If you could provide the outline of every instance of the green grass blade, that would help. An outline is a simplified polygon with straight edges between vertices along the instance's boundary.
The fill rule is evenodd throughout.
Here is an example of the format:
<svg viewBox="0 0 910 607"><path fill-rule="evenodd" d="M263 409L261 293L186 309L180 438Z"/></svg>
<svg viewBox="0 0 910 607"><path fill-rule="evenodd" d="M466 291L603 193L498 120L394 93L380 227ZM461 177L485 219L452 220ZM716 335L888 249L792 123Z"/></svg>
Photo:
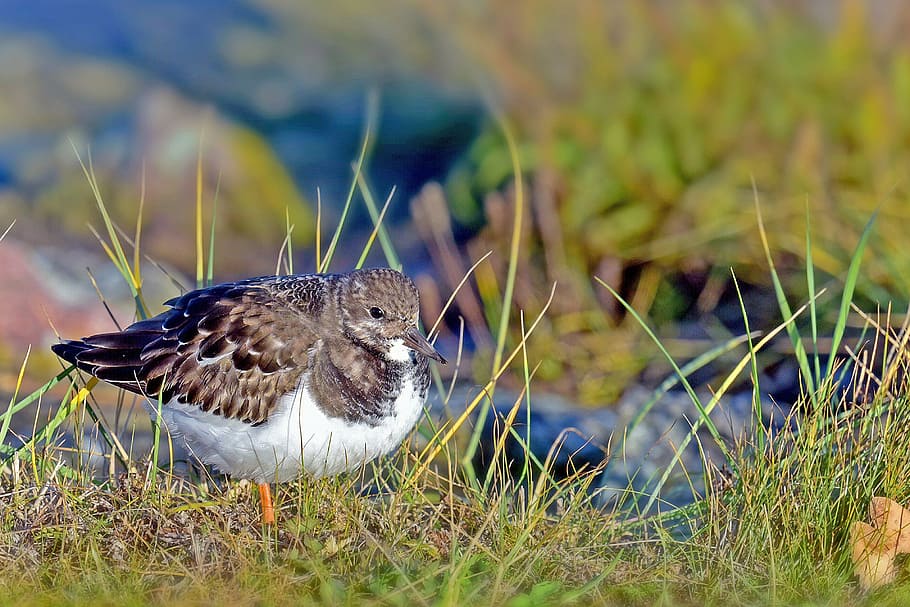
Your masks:
<svg viewBox="0 0 910 607"><path fill-rule="evenodd" d="M163 381L155 403L157 409L156 415L152 416L152 430L153 434L152 441L152 451L150 460L152 465L149 468L147 476L147 482L153 482L157 477L157 471L159 468L159 459L161 428L161 411L163 404L163 394L165 383ZM173 456L173 449L171 449L171 456Z"/></svg>
<svg viewBox="0 0 910 607"><path fill-rule="evenodd" d="M143 319L148 317L148 308L143 299L141 284L139 277L132 269L121 244L118 229L114 224L106 208L93 168L91 156L89 154L87 165L83 160L73 142L70 140L71 145L86 179L92 191L98 209L101 215L112 246L109 248L101 241L106 253L127 284L133 298L137 315Z"/></svg>
<svg viewBox="0 0 910 607"><path fill-rule="evenodd" d="M517 147L514 137L508 124L504 118L499 118L500 127L507 144L511 161L514 178L514 209L513 226L510 245L509 260L505 285L502 297L502 304L497 331L497 339L494 353L492 373L498 372L502 360L511 312L517 268L524 210L524 198L523 181Z"/></svg>
<svg viewBox="0 0 910 607"><path fill-rule="evenodd" d="M732 351L747 341L759 336L761 332L755 332L730 339L723 343L714 347L685 364L680 369L682 376L687 377L722 356ZM638 412L627 427L626 432L631 433L647 416L655 404L674 387L680 383L680 376L674 373L665 379L654 391L649 399L640 407Z"/></svg>
<svg viewBox="0 0 910 607"><path fill-rule="evenodd" d="M699 412L704 411L705 415L701 415L693 424L691 430L681 442L676 453L664 471L642 512L648 512L658 498L672 471L680 461L681 455L702 425L706 423L706 416L710 414L741 372L752 359L754 353L759 351L770 342L781 331L794 322L799 315L806 309L808 304L804 304L793 314L764 337L740 361L729 374L707 404L703 406L695 399ZM723 452L728 464L735 473L739 468L737 462L731 457L729 451L721 441L718 445ZM690 397L694 397L694 392L690 392ZM609 290L610 287L601 281ZM688 386L688 382L684 382L684 386Z"/></svg>
<svg viewBox="0 0 910 607"><path fill-rule="evenodd" d="M756 440L759 453L764 453L765 441L764 423L761 406L761 396L758 364L755 350L751 335L749 319L743 296L735 273L731 272L731 275L739 304L744 325L748 339L748 351L750 358L750 367L752 383L752 409L753 421L756 432ZM814 300L809 309L813 309Z"/></svg>
<svg viewBox="0 0 910 607"><path fill-rule="evenodd" d="M88 158L88 165L84 162L75 145L71 142L78 161L91 189L106 229L111 237L111 244L113 248L112 260L116 265L118 270L124 277L128 277L128 284L134 297L137 295L137 284L119 240L116 235L116 230L104 204L99 185L96 178L92 164L91 154Z"/></svg>
<svg viewBox="0 0 910 607"><path fill-rule="evenodd" d="M15 457L21 457L25 454L34 452L34 447L42 442L46 442L75 409L77 405L84 402L93 387L99 382L94 377L89 380L84 388L78 389L72 383L72 388L65 396L54 415L44 426L10 456L6 463Z"/></svg>
<svg viewBox="0 0 910 607"><path fill-rule="evenodd" d="M848 317L859 274L862 258L878 214L877 210L866 224L851 259L846 278L839 311L832 338L831 353L826 368L826 377L831 375L834 368L835 359L845 332Z"/></svg>
<svg viewBox="0 0 910 607"><path fill-rule="evenodd" d="M215 255L214 255L216 235L216 222L221 180L220 174L217 182L213 199L212 214L209 235L208 260L206 272L206 285L212 285L214 281L214 263Z"/></svg>
<svg viewBox="0 0 910 607"><path fill-rule="evenodd" d="M204 287L204 254L202 205L203 189L203 177L202 164L203 152L204 132L201 133L197 153L196 176L195 220L195 246L196 268L196 289Z"/></svg>
<svg viewBox="0 0 910 607"><path fill-rule="evenodd" d="M771 254L770 247L761 212L756 185L753 179L753 193L760 238L765 256L768 265L777 302L783 318L792 318L792 312ZM796 326L787 322L787 334L794 348L795 355L804 381L807 387L807 391L811 396L814 406L818 405L816 401L817 395L816 381L811 372L807 354ZM814 294L810 292L810 301L814 299Z"/></svg>
<svg viewBox="0 0 910 607"><path fill-rule="evenodd" d="M806 276L808 293L815 293L815 270L813 258L813 253L811 233L810 209L807 200L806 209L806 233L805 237L806 245ZM820 351L818 343L818 330L817 307L814 301L811 301L809 309L810 325L811 337L814 350L813 362L816 381L820 382L822 378L820 360Z"/></svg>
<svg viewBox="0 0 910 607"><path fill-rule="evenodd" d="M17 413L39 399L50 390L64 379L68 378L71 372L75 370L75 366L69 366L64 370L56 375L56 376L12 406L4 413L0 417L5 424L8 418Z"/></svg>
<svg viewBox="0 0 910 607"><path fill-rule="evenodd" d="M136 278L137 284L142 285L141 270L141 240L145 200L146 194L146 173L145 164L143 161L141 170L140 191L135 232L133 243L133 273Z"/></svg>
<svg viewBox="0 0 910 607"><path fill-rule="evenodd" d="M358 175L358 183L362 197L364 201L374 226L378 226L378 237L389 267L400 270L402 265L386 228L381 219L381 214L377 207L375 198L364 175L362 173Z"/></svg>
<svg viewBox="0 0 910 607"><path fill-rule="evenodd" d="M494 376L499 373L508 332L516 276L524 210L524 200L523 179L517 145L509 125L504 117L497 115L497 121L507 144L514 177L514 213L509 255L509 261L497 329L497 338L494 352L491 372ZM484 406L478 414L476 425L462 459L462 464L472 485L476 485L476 477L472 462L477 449L489 409Z"/></svg>
<svg viewBox="0 0 910 607"><path fill-rule="evenodd" d="M320 272L327 272L338 243L357 188L358 177L363 171L369 149L370 149L378 111L378 97L372 93L368 97L365 124L360 151L353 169L354 175L339 219L328 248L322 259L322 263L319 269Z"/></svg>
<svg viewBox="0 0 910 607"><path fill-rule="evenodd" d="M716 426L709 416L711 408L703 406L694 389L676 362L647 323L621 295L599 277L595 277L596 281L608 290L612 295L638 323L668 361L697 410L699 414L699 419L707 428L723 452L730 465L735 467L735 463L728 451ZM713 398L711 402L716 404L717 399Z"/></svg>

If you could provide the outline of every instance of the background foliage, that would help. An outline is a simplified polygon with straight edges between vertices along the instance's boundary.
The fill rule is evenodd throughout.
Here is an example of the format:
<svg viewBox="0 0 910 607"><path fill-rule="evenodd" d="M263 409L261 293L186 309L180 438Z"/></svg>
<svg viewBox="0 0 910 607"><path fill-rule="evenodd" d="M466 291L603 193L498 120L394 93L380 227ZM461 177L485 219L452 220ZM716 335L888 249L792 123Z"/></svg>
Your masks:
<svg viewBox="0 0 910 607"><path fill-rule="evenodd" d="M774 250L782 256L782 279L792 298L803 299L807 218L811 218L816 265L823 271L838 274L867 218L877 211L882 215L858 291L863 301L906 301L910 258L903 253L904 230L910 217L906 169L910 164L910 48L907 12L886 23L869 2L826 3L823 16L806 3L781 4L689 2L606 3L581 1L562 6L532 1L513 6L493 3L476 12L451 10L445 16L447 30L484 70L502 111L517 126L523 170L531 189L517 305L534 310L544 284L557 280L562 284L554 307L564 315L554 322L552 340L541 340L539 352L558 352L553 343L561 343L567 354L552 377L567 376L562 385L586 402L605 402L638 373L651 353L624 333L624 314L589 286L596 275L624 293L671 337L694 333L679 321L698 320L697 336L737 327L738 311L732 313L731 269L755 291L759 305L769 284L756 228L755 197L760 200ZM511 163L498 125L490 123L446 180L446 191L455 218L481 231L471 244L475 252L491 247L506 251L508 207ZM757 326L767 326L771 304L751 308ZM429 11L440 24L443 14Z"/></svg>

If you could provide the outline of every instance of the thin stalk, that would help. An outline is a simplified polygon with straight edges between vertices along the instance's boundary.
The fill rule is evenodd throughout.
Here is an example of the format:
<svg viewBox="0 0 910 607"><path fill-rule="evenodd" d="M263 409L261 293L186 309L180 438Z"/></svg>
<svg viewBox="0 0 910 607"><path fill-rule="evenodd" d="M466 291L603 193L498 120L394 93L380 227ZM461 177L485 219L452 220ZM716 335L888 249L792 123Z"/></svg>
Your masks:
<svg viewBox="0 0 910 607"><path fill-rule="evenodd" d="M506 280L503 292L491 373L494 377L500 375L503 354L507 336L516 276L524 210L524 192L520 161L517 146L510 127L503 116L497 115L497 121L507 144L514 177L514 215ZM479 411L475 427L461 461L467 475L472 485L476 484L476 476L472 462L479 444L489 410L486 406ZM492 402L492 391L495 387L495 383L491 388L491 404Z"/></svg>

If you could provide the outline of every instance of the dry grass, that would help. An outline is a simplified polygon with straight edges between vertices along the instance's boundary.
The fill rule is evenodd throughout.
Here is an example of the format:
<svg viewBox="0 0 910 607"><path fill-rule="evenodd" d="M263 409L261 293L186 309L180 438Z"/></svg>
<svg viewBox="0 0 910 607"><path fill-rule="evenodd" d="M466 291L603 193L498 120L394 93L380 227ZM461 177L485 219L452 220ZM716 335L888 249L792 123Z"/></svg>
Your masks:
<svg viewBox="0 0 910 607"><path fill-rule="evenodd" d="M447 604L492 600L496 603L534 589L541 580L561 590L574 589L604 577L605 568L614 568L622 551L610 545L622 535L610 516L589 506L582 486L556 488L552 495L522 509L514 491L478 501L452 479L429 474L409 489L394 491L372 484L374 492L360 493L361 480L356 477L302 481L278 487L279 526L262 529L252 490L244 484L228 484L225 491L159 475L152 485L137 473L99 483L67 478L57 470L35 478L28 473L13 484L7 475L0 497L0 584L11 586L7 598L78 596L97 598L131 597L142 601L168 603L196 596L248 597L242 603L357 602L371 597L381 604L431 604L444 597ZM386 469L382 477L404 479L400 470ZM417 460L403 457L392 463L407 466Z"/></svg>

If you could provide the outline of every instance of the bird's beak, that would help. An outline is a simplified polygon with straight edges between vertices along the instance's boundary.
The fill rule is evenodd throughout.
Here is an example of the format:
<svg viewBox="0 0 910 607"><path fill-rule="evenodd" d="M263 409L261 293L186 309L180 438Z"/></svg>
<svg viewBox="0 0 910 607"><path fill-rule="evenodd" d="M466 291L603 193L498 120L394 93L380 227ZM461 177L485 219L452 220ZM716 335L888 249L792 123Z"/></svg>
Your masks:
<svg viewBox="0 0 910 607"><path fill-rule="evenodd" d="M446 360L428 341L418 330L415 326L408 330L403 339L404 345L413 350L421 354L442 364L447 364Z"/></svg>

